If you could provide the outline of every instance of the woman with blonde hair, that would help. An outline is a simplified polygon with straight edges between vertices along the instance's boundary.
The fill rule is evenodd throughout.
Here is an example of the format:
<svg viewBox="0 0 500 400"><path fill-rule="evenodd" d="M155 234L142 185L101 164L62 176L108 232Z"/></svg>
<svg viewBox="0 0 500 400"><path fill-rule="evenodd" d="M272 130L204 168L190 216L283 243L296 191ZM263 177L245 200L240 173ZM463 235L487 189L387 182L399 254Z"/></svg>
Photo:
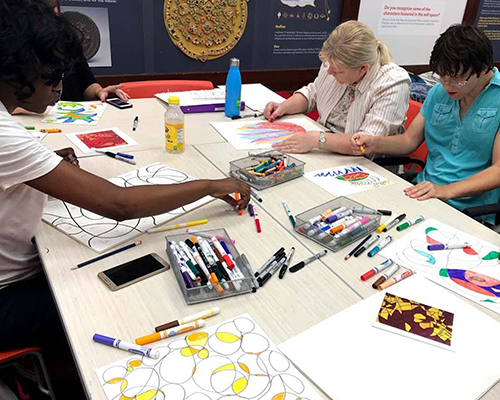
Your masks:
<svg viewBox="0 0 500 400"><path fill-rule="evenodd" d="M402 68L392 62L392 57L386 45L379 41L366 25L357 21L348 21L338 26L330 35L324 43L319 57L323 64L315 81L295 92L292 97L281 103L269 102L265 108L264 115L271 122L280 117L287 114L307 113L317 108L319 115L319 123L327 127L332 133L325 133L321 131L311 131L296 135L272 146L278 150L291 153L304 153L316 148L343 154L354 154L349 141L353 134L358 133L375 136L384 136L402 133L409 101L410 81L408 73Z"/></svg>

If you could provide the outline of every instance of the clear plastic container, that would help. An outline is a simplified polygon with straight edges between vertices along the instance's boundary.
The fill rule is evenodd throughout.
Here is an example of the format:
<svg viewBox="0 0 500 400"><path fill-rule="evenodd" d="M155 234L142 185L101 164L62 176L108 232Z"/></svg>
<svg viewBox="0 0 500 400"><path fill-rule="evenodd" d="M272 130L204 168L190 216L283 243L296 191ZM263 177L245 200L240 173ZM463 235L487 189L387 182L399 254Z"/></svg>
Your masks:
<svg viewBox="0 0 500 400"><path fill-rule="evenodd" d="M165 131L165 147L167 152L176 153L180 153L184 151L185 147L184 114L181 109L178 97L170 96L168 100L169 105L164 115Z"/></svg>
<svg viewBox="0 0 500 400"><path fill-rule="evenodd" d="M257 190L261 190L302 176L304 172L305 163L289 155L273 150L275 151L268 151L233 161L230 162L230 175L246 183ZM282 159L287 156L288 165L296 164L293 168L274 173L272 175L264 176L255 175L249 172L248 169L259 165L260 162L271 157Z"/></svg>

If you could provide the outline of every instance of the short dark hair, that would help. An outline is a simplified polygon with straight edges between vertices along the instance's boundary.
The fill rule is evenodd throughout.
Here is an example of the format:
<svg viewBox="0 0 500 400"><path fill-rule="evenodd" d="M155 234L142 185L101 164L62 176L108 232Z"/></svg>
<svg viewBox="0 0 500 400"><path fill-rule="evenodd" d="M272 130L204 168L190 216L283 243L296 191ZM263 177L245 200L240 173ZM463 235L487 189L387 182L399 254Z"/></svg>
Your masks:
<svg viewBox="0 0 500 400"><path fill-rule="evenodd" d="M34 82L55 71L63 73L68 73L80 56L81 45L79 38L74 29L63 17L58 16L43 3L37 0L0 0L0 82L7 83L16 89L15 96L22 101L32 96L35 90Z"/></svg>
<svg viewBox="0 0 500 400"><path fill-rule="evenodd" d="M478 76L485 69L491 70L494 64L493 59L493 51L492 44L483 31L474 26L460 24L456 24L449 27L437 40L431 53L430 64L432 71L440 75L455 77L470 70L474 74Z"/></svg>

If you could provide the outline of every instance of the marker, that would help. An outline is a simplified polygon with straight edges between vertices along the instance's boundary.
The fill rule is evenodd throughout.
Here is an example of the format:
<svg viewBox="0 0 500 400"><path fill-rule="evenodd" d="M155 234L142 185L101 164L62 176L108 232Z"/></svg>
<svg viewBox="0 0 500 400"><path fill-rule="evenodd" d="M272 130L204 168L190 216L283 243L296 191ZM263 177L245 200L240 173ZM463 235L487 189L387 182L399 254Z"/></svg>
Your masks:
<svg viewBox="0 0 500 400"><path fill-rule="evenodd" d="M363 145L359 145L358 142L359 142L359 138L357 137L355 137L354 140L359 147L362 153L365 153L365 150Z"/></svg>
<svg viewBox="0 0 500 400"><path fill-rule="evenodd" d="M347 209L347 207L343 206L334 210L329 209L325 211L321 214L322 218L323 222L324 221L328 218L334 215L339 214L346 211ZM340 216L339 218L341 218Z"/></svg>
<svg viewBox="0 0 500 400"><path fill-rule="evenodd" d="M164 226L163 226L156 228L150 229L146 232L148 233L153 233L171 230L192 226L206 224L208 223L208 219L205 219L201 220L193 221L179 224Z"/></svg>
<svg viewBox="0 0 500 400"><path fill-rule="evenodd" d="M367 249L371 247L375 242L379 240L380 236L378 235L376 235L376 236L369 240L365 245L360 248L354 253L354 257L358 257L360 255Z"/></svg>
<svg viewBox="0 0 500 400"><path fill-rule="evenodd" d="M118 152L115 154L121 157L130 159L134 159L134 155L127 154L125 153ZM99 149L95 148L91 148L92 151L97 152L102 154L106 154L106 150Z"/></svg>
<svg viewBox="0 0 500 400"><path fill-rule="evenodd" d="M380 244L376 246L368 253L368 257L372 257L375 255L386 246L393 240L393 236L392 235L388 235Z"/></svg>
<svg viewBox="0 0 500 400"><path fill-rule="evenodd" d="M283 253L285 252L285 251L284 247L281 247L278 251L273 254L269 260L265 262L261 268L256 272L255 273L255 277L257 277L263 273L267 268L270 265Z"/></svg>
<svg viewBox="0 0 500 400"><path fill-rule="evenodd" d="M285 200L282 200L283 206L291 222L293 227L295 228L296 224L295 220Z"/></svg>
<svg viewBox="0 0 500 400"><path fill-rule="evenodd" d="M406 218L406 214L404 212L402 215L401 213L398 217L388 224L386 224L386 227L382 230L385 232L386 232L391 229L398 224L405 218Z"/></svg>
<svg viewBox="0 0 500 400"><path fill-rule="evenodd" d="M260 220L259 220L256 207L254 205L254 217L256 228L258 233L262 233L261 232Z"/></svg>
<svg viewBox="0 0 500 400"><path fill-rule="evenodd" d="M25 126L24 128L27 130L35 130L35 126Z"/></svg>
<svg viewBox="0 0 500 400"><path fill-rule="evenodd" d="M252 118L250 117L257 118L263 116L263 113L256 113L254 114L249 114L242 116L234 116L230 118L233 120L234 120L246 118Z"/></svg>
<svg viewBox="0 0 500 400"><path fill-rule="evenodd" d="M380 285L378 289L383 290L387 288L404 279L405 279L413 274L413 270L405 270L399 274L389 279Z"/></svg>
<svg viewBox="0 0 500 400"><path fill-rule="evenodd" d="M54 128L52 129L41 129L40 132L45 133L60 133L63 131L60 129Z"/></svg>
<svg viewBox="0 0 500 400"><path fill-rule="evenodd" d="M366 232L367 232L374 229L378 220L375 219L370 221L364 225L360 226L355 229L348 235L340 239L339 243L341 246L345 246L356 240Z"/></svg>
<svg viewBox="0 0 500 400"><path fill-rule="evenodd" d="M429 251L442 250L446 250L461 249L465 248L470 247L470 244L466 243L461 243L463 244L438 244L428 245L427 248Z"/></svg>
<svg viewBox="0 0 500 400"><path fill-rule="evenodd" d="M332 235L336 234L336 233L341 231L344 229L345 229L361 220L362 219L358 217L351 220L349 220L331 229L330 229L329 233Z"/></svg>
<svg viewBox="0 0 500 400"><path fill-rule="evenodd" d="M140 117L136 116L133 121L133 131L136 131L137 125L138 127L139 118Z"/></svg>
<svg viewBox="0 0 500 400"><path fill-rule="evenodd" d="M290 268L290 272L293 273L297 272L308 264L322 257L327 254L327 250L324 250L302 261Z"/></svg>
<svg viewBox="0 0 500 400"><path fill-rule="evenodd" d="M354 207L352 208L353 212L363 214L374 214L374 215L379 213L383 215L388 216L392 215L392 211L388 210L379 209L375 210L370 209L366 207Z"/></svg>
<svg viewBox="0 0 500 400"><path fill-rule="evenodd" d="M293 246L287 256L285 261L283 265L280 270L279 274L279 278L282 280L287 270L295 251L295 249Z"/></svg>
<svg viewBox="0 0 500 400"><path fill-rule="evenodd" d="M397 231L401 231L424 220L425 218L425 216L424 215L420 215L420 216L402 224L396 227Z"/></svg>
<svg viewBox="0 0 500 400"><path fill-rule="evenodd" d="M250 195L256 199L260 204L261 202L262 204L263 200L255 190L251 189L250 191Z"/></svg>
<svg viewBox="0 0 500 400"><path fill-rule="evenodd" d="M239 201L241 198L240 193L235 193L235 196L234 197L236 201ZM240 208L238 208L238 215L241 216L242 216L243 210Z"/></svg>
<svg viewBox="0 0 500 400"><path fill-rule="evenodd" d="M105 254L99 256L89 260L76 265L75 267L71 268L71 270L77 270L77 269L85 266L100 260L111 256L116 254L134 247L142 244L142 240L137 242L133 243Z"/></svg>
<svg viewBox="0 0 500 400"><path fill-rule="evenodd" d="M225 250L215 236L211 238L211 240L214 246L219 252L226 263L229 269L231 269L231 270L235 268L235 266L233 262L228 255Z"/></svg>
<svg viewBox="0 0 500 400"><path fill-rule="evenodd" d="M393 264L394 263L392 259L386 259L386 260L377 266L368 271L359 277L362 281L366 281L367 280L376 274L387 268Z"/></svg>
<svg viewBox="0 0 500 400"><path fill-rule="evenodd" d="M132 159L125 157L123 157L115 153L108 151L99 151L96 149L92 149L95 151L103 154L109 157L125 162L129 164L135 165L136 163L136 161Z"/></svg>
<svg viewBox="0 0 500 400"><path fill-rule="evenodd" d="M338 240L345 236L346 235L352 232L356 229L370 222L370 218L366 216L361 219L358 220L349 226L342 230L342 231L335 235L335 239Z"/></svg>
<svg viewBox="0 0 500 400"><path fill-rule="evenodd" d="M354 248L344 257L344 260L348 260L351 256L363 246L372 236L373 235L369 234Z"/></svg>
<svg viewBox="0 0 500 400"><path fill-rule="evenodd" d="M393 222L399 216L394 216L390 218L389 218L386 222L382 224L377 228L376 233L381 233L386 227L387 226Z"/></svg>
<svg viewBox="0 0 500 400"><path fill-rule="evenodd" d="M199 319L195 321L155 333L135 339L136 344L143 345L158 341L167 338L179 335L205 326L205 319Z"/></svg>
<svg viewBox="0 0 500 400"><path fill-rule="evenodd" d="M375 289L379 289L380 285L396 273L399 268L399 264L394 264L394 265L390 267L387 271L372 284L372 288Z"/></svg>
<svg viewBox="0 0 500 400"><path fill-rule="evenodd" d="M258 282L260 287L264 287L262 286L275 274L277 270L279 270L286 261L288 257L285 256L278 262L275 261L268 269L266 273L258 278L257 279Z"/></svg>
<svg viewBox="0 0 500 400"><path fill-rule="evenodd" d="M161 354L159 350L155 350L148 347L139 346L139 345L123 341L102 335L98 334L94 334L93 339L95 342L130 352L136 354L149 357L155 359L159 359Z"/></svg>

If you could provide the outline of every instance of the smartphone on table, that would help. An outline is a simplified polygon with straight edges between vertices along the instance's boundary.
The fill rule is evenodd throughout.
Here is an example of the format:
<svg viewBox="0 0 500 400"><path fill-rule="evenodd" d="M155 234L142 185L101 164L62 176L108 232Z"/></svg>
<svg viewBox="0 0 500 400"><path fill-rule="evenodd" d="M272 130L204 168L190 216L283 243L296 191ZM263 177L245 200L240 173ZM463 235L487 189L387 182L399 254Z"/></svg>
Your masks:
<svg viewBox="0 0 500 400"><path fill-rule="evenodd" d="M110 104L120 109L123 109L132 108L134 104L126 102L118 98L114 98L110 99L106 99L106 103Z"/></svg>
<svg viewBox="0 0 500 400"><path fill-rule="evenodd" d="M170 268L169 264L158 255L153 253L141 257L98 273L98 277L113 291L115 291L131 285L142 280L167 270Z"/></svg>

